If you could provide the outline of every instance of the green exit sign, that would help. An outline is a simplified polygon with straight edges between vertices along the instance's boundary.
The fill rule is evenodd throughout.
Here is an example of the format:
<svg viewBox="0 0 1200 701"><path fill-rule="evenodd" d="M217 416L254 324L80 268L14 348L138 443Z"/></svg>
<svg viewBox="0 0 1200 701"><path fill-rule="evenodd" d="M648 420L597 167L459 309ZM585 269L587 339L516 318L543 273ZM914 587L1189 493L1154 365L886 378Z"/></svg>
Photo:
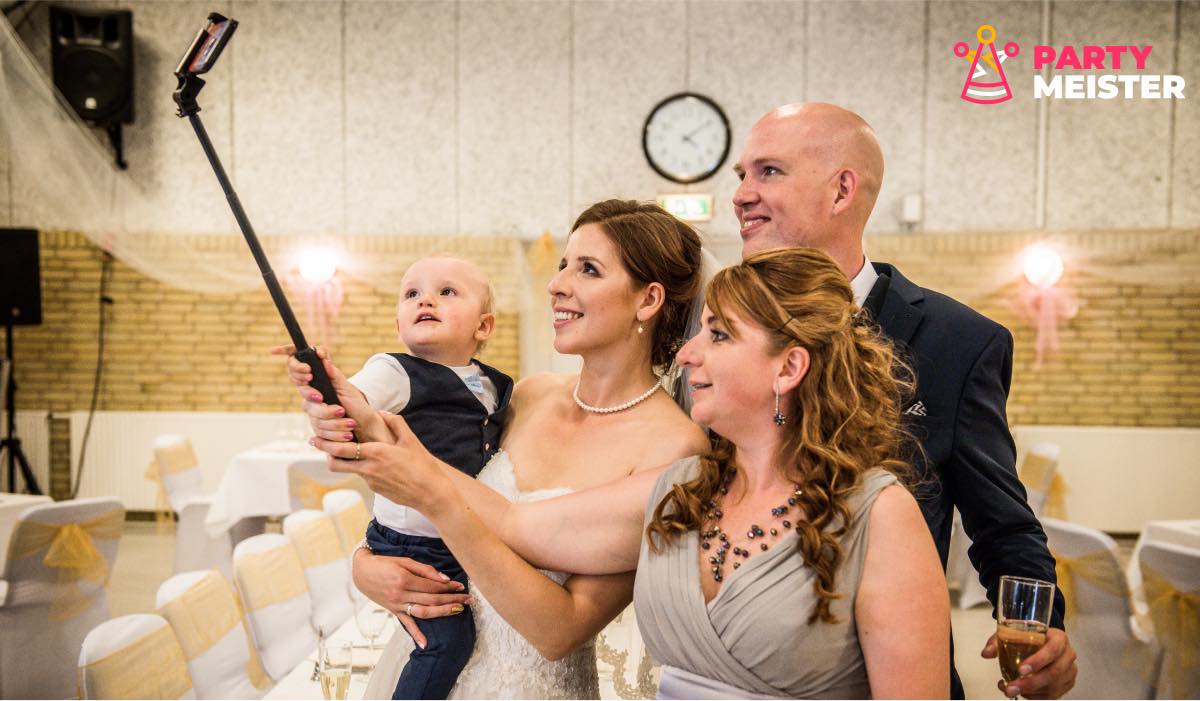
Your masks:
<svg viewBox="0 0 1200 701"><path fill-rule="evenodd" d="M684 194L673 194L659 195L657 199L658 204L664 209L680 219L691 222L706 222L712 220L713 195L707 194L682 193Z"/></svg>

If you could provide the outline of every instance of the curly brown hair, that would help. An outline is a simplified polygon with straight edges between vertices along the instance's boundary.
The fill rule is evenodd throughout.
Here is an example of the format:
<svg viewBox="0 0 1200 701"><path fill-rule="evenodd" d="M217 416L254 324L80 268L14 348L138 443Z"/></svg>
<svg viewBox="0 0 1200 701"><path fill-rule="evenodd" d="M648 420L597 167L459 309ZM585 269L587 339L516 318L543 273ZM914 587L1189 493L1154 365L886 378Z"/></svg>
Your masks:
<svg viewBox="0 0 1200 701"><path fill-rule="evenodd" d="M691 306L700 293L703 284L701 269L702 264L701 239L693 228L652 202L613 199L595 203L579 214L572 227L572 232L587 224L598 224L618 250L622 263L636 284L645 285L658 281L664 288L664 302L651 322L651 362L653 366L668 366L685 337Z"/></svg>
<svg viewBox="0 0 1200 701"><path fill-rule="evenodd" d="M796 525L800 555L816 573L813 587L818 600L807 621L837 622L830 605L841 596L836 590L836 574L844 558L840 540L850 522L849 498L860 485L863 472L873 467L885 468L907 483L913 471L903 457L909 437L902 427L901 401L913 391L912 371L893 352L892 344L870 325L859 322L853 292L843 272L826 253L813 248L781 248L759 252L716 274L706 291L706 304L732 335L727 313L767 330L770 353L780 353L796 345L808 350L811 366L798 386L781 398L781 411L790 418L778 448L777 464L785 479L804 485L796 504L804 516ZM723 437L715 436L711 450L700 458L700 475L693 480L675 485L657 506L646 530L649 544L656 552L684 532L704 529L708 503L716 498L734 462L735 445Z"/></svg>

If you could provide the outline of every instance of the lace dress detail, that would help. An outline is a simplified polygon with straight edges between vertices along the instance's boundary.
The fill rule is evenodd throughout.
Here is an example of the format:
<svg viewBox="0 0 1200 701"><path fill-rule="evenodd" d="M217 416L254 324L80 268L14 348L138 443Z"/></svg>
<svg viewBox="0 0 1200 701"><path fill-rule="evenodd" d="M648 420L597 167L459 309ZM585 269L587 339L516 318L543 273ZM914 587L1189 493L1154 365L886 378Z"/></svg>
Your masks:
<svg viewBox="0 0 1200 701"><path fill-rule="evenodd" d="M450 698L573 699L599 699L599 692L594 641L590 641L557 662L548 661L494 610L472 581L469 591L476 601L471 610L476 626L476 643L470 659L451 692ZM567 488L539 490L523 493L518 490L513 466L506 452L500 450L478 475L480 481L514 502L535 501L560 496L571 491ZM400 628L386 648L368 686L367 698L388 698L412 648L410 637ZM569 574L539 570L558 584L564 584Z"/></svg>

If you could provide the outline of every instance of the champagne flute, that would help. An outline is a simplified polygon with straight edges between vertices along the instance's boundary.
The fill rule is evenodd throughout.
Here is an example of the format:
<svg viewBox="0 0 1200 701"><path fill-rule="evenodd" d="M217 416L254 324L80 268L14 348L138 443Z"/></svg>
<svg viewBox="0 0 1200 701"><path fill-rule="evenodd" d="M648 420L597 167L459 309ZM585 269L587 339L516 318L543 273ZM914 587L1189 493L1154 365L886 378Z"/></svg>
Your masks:
<svg viewBox="0 0 1200 701"><path fill-rule="evenodd" d="M347 698L352 664L352 645L348 642L329 642L323 648L320 653L321 658L320 663L321 668L320 679L323 697L328 701L342 701Z"/></svg>
<svg viewBox="0 0 1200 701"><path fill-rule="evenodd" d="M1021 677L1019 670L1024 661L1035 653L1045 644L1054 598L1055 584L1039 580L1003 575L1000 580L997 626L998 656L1002 677L1007 685Z"/></svg>
<svg viewBox="0 0 1200 701"><path fill-rule="evenodd" d="M355 621L360 634L369 640L369 650L373 652L375 648L375 642L382 633L390 615L388 611L377 604L368 600L358 607L355 612Z"/></svg>

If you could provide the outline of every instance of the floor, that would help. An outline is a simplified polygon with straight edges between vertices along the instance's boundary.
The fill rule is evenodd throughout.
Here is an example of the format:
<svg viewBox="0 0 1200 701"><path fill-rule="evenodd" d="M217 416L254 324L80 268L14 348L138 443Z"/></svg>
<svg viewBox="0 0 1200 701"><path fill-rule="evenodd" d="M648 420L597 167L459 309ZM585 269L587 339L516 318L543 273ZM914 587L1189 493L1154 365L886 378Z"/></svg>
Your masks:
<svg viewBox="0 0 1200 701"><path fill-rule="evenodd" d="M153 611L155 594L160 583L171 575L174 549L172 536L159 533L155 524L150 522L127 522L109 589L110 608L112 616ZM952 629L957 644L955 661L969 699L1004 699L1004 695L996 688L999 672L996 661L980 658L978 652L994 630L995 625L987 606L966 610L952 609ZM1127 555L1132 546L1132 540L1120 542L1123 554Z"/></svg>

